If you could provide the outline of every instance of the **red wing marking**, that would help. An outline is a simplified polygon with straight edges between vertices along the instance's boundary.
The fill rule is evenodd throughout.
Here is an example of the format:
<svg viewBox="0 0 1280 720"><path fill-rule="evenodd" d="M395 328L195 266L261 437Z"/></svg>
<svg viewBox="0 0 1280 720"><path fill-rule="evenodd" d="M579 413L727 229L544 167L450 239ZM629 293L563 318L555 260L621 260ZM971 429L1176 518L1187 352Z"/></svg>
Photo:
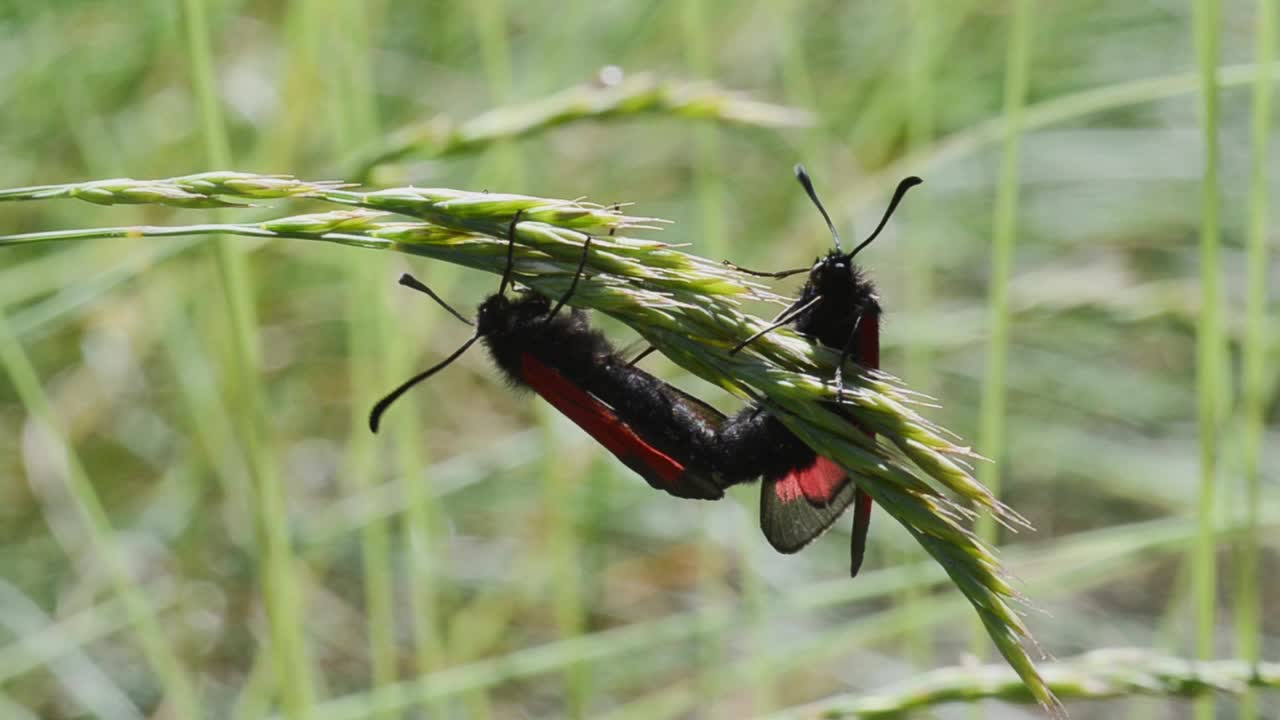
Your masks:
<svg viewBox="0 0 1280 720"><path fill-rule="evenodd" d="M802 497L816 505L824 505L831 500L846 481L844 470L833 462L818 455L812 464L807 467L794 470L785 475L774 484L773 489L779 500L785 503Z"/></svg>
<svg viewBox="0 0 1280 720"><path fill-rule="evenodd" d="M803 495L798 476L798 473L789 473L777 481L773 486L773 491L778 500L783 503L788 503L800 499Z"/></svg>
<svg viewBox="0 0 1280 720"><path fill-rule="evenodd" d="M537 393L627 465L643 475L653 475L669 485L676 486L686 468L679 462L651 445L638 435L609 408L580 388L567 380L557 371L545 365L528 353L523 353L521 361L522 379Z"/></svg>
<svg viewBox="0 0 1280 720"><path fill-rule="evenodd" d="M781 553L794 553L827 530L842 514L855 497L856 489L838 466L824 458L816 457L808 466L790 471L780 477L766 477L761 496L761 528L770 544Z"/></svg>

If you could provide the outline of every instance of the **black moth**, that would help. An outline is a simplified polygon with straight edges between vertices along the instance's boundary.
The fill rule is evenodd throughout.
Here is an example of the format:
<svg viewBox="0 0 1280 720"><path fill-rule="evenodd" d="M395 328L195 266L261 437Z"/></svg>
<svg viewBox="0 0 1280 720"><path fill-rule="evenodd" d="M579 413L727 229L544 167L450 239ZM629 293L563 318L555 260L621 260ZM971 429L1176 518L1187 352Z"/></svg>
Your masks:
<svg viewBox="0 0 1280 720"><path fill-rule="evenodd" d="M721 499L725 488L762 477L761 527L770 544L782 553L795 553L825 531L856 498L851 571L855 576L863 558L871 501L835 463L813 452L768 411L753 405L728 418L706 403L627 363L601 334L591 329L582 310L561 312L583 278L592 239L588 237L568 292L556 302L529 289L510 299L504 292L512 280L518 212L508 228L508 259L498 291L484 301L477 312L473 336L441 363L407 380L373 407L369 425L376 433L382 415L396 399L458 358L476 341L483 340L494 362L513 386L531 389L580 427L654 487L680 498ZM787 324L867 368L879 367L879 309L873 286L851 259L880 233L907 189L920 182L917 177L903 181L875 233L848 254L841 252L837 233L802 167L796 174L831 229L836 248L813 264L799 298L764 331L738 345L736 352L767 331ZM405 274L400 283L426 293L463 322L471 323L415 278ZM802 269L775 273L745 272L780 278L806 271Z"/></svg>

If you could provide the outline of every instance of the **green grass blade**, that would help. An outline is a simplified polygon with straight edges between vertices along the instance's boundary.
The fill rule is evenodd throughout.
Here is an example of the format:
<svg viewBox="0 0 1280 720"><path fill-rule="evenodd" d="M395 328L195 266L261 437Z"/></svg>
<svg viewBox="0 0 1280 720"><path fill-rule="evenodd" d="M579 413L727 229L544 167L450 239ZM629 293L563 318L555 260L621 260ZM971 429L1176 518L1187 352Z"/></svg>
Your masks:
<svg viewBox="0 0 1280 720"><path fill-rule="evenodd" d="M1057 96L1028 105L1021 114L1020 125L1024 133L1081 120L1095 115L1198 93L1203 77L1195 71L1114 83ZM1009 119L1002 115L945 136L929 147L912 152L866 176L842 193L833 205L855 206L869 195L907 175L914 173L926 176L974 155L985 147L1002 141L1008 132ZM1247 63L1219 66L1215 72L1219 88L1241 87L1268 78L1273 82L1280 76L1280 62L1266 65Z"/></svg>
<svg viewBox="0 0 1280 720"><path fill-rule="evenodd" d="M741 618L737 604L724 604L524 649L500 656L446 669L434 677L408 681L394 692L354 694L324 702L317 715L322 720L353 720L366 717L375 710L399 709L419 699L437 698L551 673L577 662L625 662L628 657L657 647L683 643L704 633L732 628ZM1151 552L1177 553L1195 533L1195 518L1178 518L1086 533L1043 551L1010 548L1010 562L1033 590L1060 594L1096 587L1132 570L1134 559L1150 557ZM729 684L728 676L745 677L754 685L758 669L770 666L782 655L803 659L806 664L818 664L849 649L908 630L919 619L927 617L932 624L957 618L967 605L957 598L934 597L925 601L925 611L906 611L900 608L864 617L838 630L838 636L817 641L826 654L815 658L789 647L769 650L759 659L741 661L715 681L718 688ZM774 600L774 621L796 614L809 614L865 600L891 597L925 576L930 586L945 579L941 568L930 562L917 567L896 567L865 572L855 584L843 579L809 584L783 592ZM671 713L686 712L700 706L696 680L682 685L689 698ZM1275 525L1278 508L1272 506L1263 511L1269 525Z"/></svg>
<svg viewBox="0 0 1280 720"><path fill-rule="evenodd" d="M980 453L993 461L979 464L976 477L997 499L1000 494L1002 465L1005 453L1006 392L1010 318L1009 299L1009 278L1012 271L1018 207L1020 140L1023 132L1022 121L1030 72L1033 1L1015 0L1009 25L1004 87L1003 115L1005 129L993 211L993 224L987 311L988 336L979 415L978 449ZM993 545L997 540L996 525L990 517L978 519L976 530L980 538ZM973 651L980 658L986 657L989 647L980 633L976 633Z"/></svg>
<svg viewBox="0 0 1280 720"><path fill-rule="evenodd" d="M932 48L944 42L943 30L949 26L947 5L914 0L911 4L911 47L907 69L912 111L908 118L907 134L909 147L913 150L930 146L935 140L936 96L935 78L939 57ZM913 221L901 244L905 294L903 308L907 314L923 313L935 304L935 265L932 234L928 223L922 221L929 215L928 199L915 197L908 217ZM923 343L915 342L907 345L902 355L903 375L921 392L933 394L937 383L932 354ZM908 640L911 660L919 667L927 667L931 661L933 638L926 629L912 631ZM910 588L901 599L908 607L920 607L924 599L916 588ZM912 548L909 557L914 560L919 550Z"/></svg>
<svg viewBox="0 0 1280 720"><path fill-rule="evenodd" d="M800 438L865 481L865 489L942 563L991 628L998 648L1037 685L1026 652L1015 638L1027 638L1027 631L1008 603L1017 595L999 575L997 559L961 525L967 512L921 479L911 465L963 499L999 515L1005 523L1026 523L970 476L963 459L973 455L911 409L912 399L898 381L884 373L858 375L841 400L854 418L893 446L873 443L844 418L823 406L838 399L826 379L834 375L834 352L816 348L790 331L775 331L756 340L749 354L731 355L729 349L765 325L763 320L742 314L736 303L742 297L772 298L755 281L715 261L685 254L660 243L621 236L597 235L586 261L587 274L601 280L580 284L571 304L599 310L629 324L679 365L722 387L763 400ZM241 233L254 236L295 237L419 254L498 273L506 265L505 221L516 208L531 207L530 215L546 220L522 222L516 230L516 275L522 283L554 298L563 294L574 276L586 234L553 223L592 227L616 227L634 221L602 208L522 196L401 188L375 194L324 189L315 193L322 198L369 208L277 219L254 225L204 225L197 231ZM438 219L445 224L385 221L379 209ZM166 234L174 229L133 228L133 235ZM479 228L480 233L446 227Z"/></svg>
<svg viewBox="0 0 1280 720"><path fill-rule="evenodd" d="M724 189L721 176L720 141L716 128L708 123L701 123L694 127L693 193L696 199L699 244L710 257L725 257L725 234L722 220ZM714 30L708 19L710 0L687 0L679 5L683 47L685 63L695 77L709 78L714 76L712 48ZM724 580L726 572L723 550L704 528L697 541L698 593L712 603L721 599L728 593ZM718 631L701 634L701 641L695 648L697 668L704 678L724 661L724 638Z"/></svg>
<svg viewBox="0 0 1280 720"><path fill-rule="evenodd" d="M286 711L291 720L300 720L308 715L313 693L310 664L301 625L304 616L301 595L289 542L288 511L273 455L274 449L267 427L264 394L258 374L257 329L249 271L241 250L220 236L210 240L231 326L231 345L227 354L232 373L231 379L241 402L241 440L255 485L254 511L258 545L264 557L259 567L270 628L272 659ZM210 163L217 167L228 167L232 158L215 85L207 6L204 0L185 0L183 7L193 82L200 106L203 134Z"/></svg>
<svg viewBox="0 0 1280 720"><path fill-rule="evenodd" d="M1223 386L1223 357L1225 349L1222 313L1218 194L1218 100L1217 71L1220 28L1220 8L1217 0L1195 0L1193 21L1199 73L1204 160L1201 185L1200 252L1201 313L1196 346L1196 375L1200 461L1200 481L1197 503L1201 530L1191 549L1191 563L1196 655L1203 660L1213 657L1216 617L1216 557L1217 541L1214 524L1220 436L1228 392ZM1196 702L1196 718L1208 720L1214 716L1213 699L1205 698Z"/></svg>
<svg viewBox="0 0 1280 720"><path fill-rule="evenodd" d="M379 257L369 262L346 262L346 334L350 359L349 430L345 462L344 492L353 496L378 485L383 465L379 439L368 430L368 409L396 380L390 373L395 364L390 357L401 351L394 338L384 282L392 277L392 257ZM346 2L308 8L325 20L305 25L312 33L311 48L317 60L327 51L335 51L341 59L334 72L327 74L330 115L335 119L335 145L352 148L372 141L378 134L370 51L370 14L378 14L366 3ZM390 687L398 680L398 655L395 610L395 583L391 550L391 528L385 519L375 519L361 528L360 541L365 623L370 663L369 682L372 688ZM380 720L391 720L392 714L383 714Z"/></svg>
<svg viewBox="0 0 1280 720"><path fill-rule="evenodd" d="M640 115L669 115L687 119L753 127L796 127L810 124L813 117L801 110L754 100L709 83L685 82L667 79L649 73L639 73L603 83L595 81L571 87L533 102L503 106L464 121L453 121L439 117L398 129L376 146L364 151L346 175L362 182L382 177L392 170L385 165L413 156L442 157L473 153L496 144L524 139L569 123L626 119Z"/></svg>
<svg viewBox="0 0 1280 720"><path fill-rule="evenodd" d="M492 104L501 107L513 101L514 88L512 58L506 0L481 0L465 8L472 21L482 60L483 75ZM486 642L475 642L468 634L486 638L496 636L511 622L512 601L504 600L487 602L482 598L451 618L452 633L447 650L451 657L470 659ZM477 180L522 186L524 182L524 159L512 136L500 136L490 142L482 158ZM493 699L488 688L478 688L464 698L466 714L481 719L494 717ZM580 707L586 702L580 672L569 667L560 679L564 690L567 708ZM568 596L560 593L553 599L554 611L561 620L572 616L574 610L565 604ZM555 481L553 476L544 476L541 499L545 504L555 495L550 487ZM565 530L558 524L567 521L563 514L554 513L551 520L558 525L553 532ZM537 414L539 431L547 432L547 414ZM543 579L526 576L522 578L526 587ZM572 623L560 625L560 631L570 627ZM458 628L472 628L471 634ZM553 552L553 548L541 548Z"/></svg>
<svg viewBox="0 0 1280 720"><path fill-rule="evenodd" d="M1257 666L1238 660L1199 662L1132 649L1101 649L1075 658L1042 664L1041 669L1050 687L1059 697L1069 700L1101 700L1144 695L1202 698L1217 693L1239 695L1251 688L1280 689L1280 663L1267 663ZM1028 703L1037 702L1014 672L1003 666L961 666L935 670L904 684L861 696L845 696L826 700L773 716L774 720L789 718L864 718L897 717L948 703L972 703L987 699L995 699L1010 703Z"/></svg>
<svg viewBox="0 0 1280 720"><path fill-rule="evenodd" d="M1249 188L1245 337L1243 343L1242 434L1245 528L1239 541L1238 562L1234 585L1236 634L1238 652L1245 662L1257 663L1261 656L1261 596L1258 559L1260 542L1259 515L1262 498L1263 439L1269 381L1267 364L1270 339L1267 310L1269 254L1268 241L1269 218L1268 197L1268 137L1272 127L1271 102L1273 83L1260 74L1254 81L1251 148L1252 160ZM1275 0L1259 0L1256 5L1255 60L1260 65L1270 65L1275 59L1278 15ZM1249 720L1259 717L1259 697L1248 689L1241 698L1240 719Z"/></svg>

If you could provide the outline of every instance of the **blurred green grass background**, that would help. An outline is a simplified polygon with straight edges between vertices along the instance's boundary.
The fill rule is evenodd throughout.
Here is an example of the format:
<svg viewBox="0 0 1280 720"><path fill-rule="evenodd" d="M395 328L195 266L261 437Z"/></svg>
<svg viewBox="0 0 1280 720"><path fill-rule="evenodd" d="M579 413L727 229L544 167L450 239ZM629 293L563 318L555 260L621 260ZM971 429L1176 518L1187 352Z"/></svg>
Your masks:
<svg viewBox="0 0 1280 720"><path fill-rule="evenodd" d="M1261 282L1276 277L1263 210L1273 196L1261 171L1277 165L1269 115L1254 111L1255 3L1222 2L1220 21L1187 3L811 2L247 3L6 0L0 7L0 187L123 176L160 177L220 167L342 180L392 129L442 116L458 121L591 81L602 65L706 81L816 113L811 129L763 130L649 115L583 123L445 158L422 153L373 172L371 180L638 203L637 213L674 219L661 238L754 267L797 267L827 249L825 230L789 174L794 161L807 164L846 238L867 233L899 175L925 177L885 237L862 255L887 307L884 367L942 402L929 415L999 461L983 471L1039 532L1000 538L1006 560L1038 607L1028 620L1042 646L1059 657L1106 646L1152 647L1187 656L1249 657L1274 644L1276 472L1265 451L1277 441L1275 307ZM451 717L738 717L766 713L841 692L868 692L976 652L967 607L905 533L879 514L864 575L849 581L843 526L796 557L775 556L756 530L754 487L713 506L658 496L545 406L507 392L478 352L419 390L386 438L363 429L368 404L403 376L455 347L467 333L440 310L393 286L397 273L410 268L459 307L473 305L497 286L491 275L313 243L146 240L6 248L0 262L0 302L11 334L0 398L0 715L16 717ZM0 233L136 223L191 223L200 213L56 203L0 206ZM1192 713L1185 702L1137 698L1072 707L1074 717L1169 717ZM1202 78L1221 63L1216 185L1206 201ZM1201 717L1275 717L1275 695L1199 704ZM654 357L648 366L728 409L736 403ZM1006 369L992 371L992 329L1008 317ZM1220 269L1221 307L1203 301L1201 273ZM1197 57L1196 35L1220 28L1218 51ZM1035 710L989 704L981 715L1021 717ZM602 320L620 346L635 336ZM1025 99L1011 68L1025 61Z"/></svg>

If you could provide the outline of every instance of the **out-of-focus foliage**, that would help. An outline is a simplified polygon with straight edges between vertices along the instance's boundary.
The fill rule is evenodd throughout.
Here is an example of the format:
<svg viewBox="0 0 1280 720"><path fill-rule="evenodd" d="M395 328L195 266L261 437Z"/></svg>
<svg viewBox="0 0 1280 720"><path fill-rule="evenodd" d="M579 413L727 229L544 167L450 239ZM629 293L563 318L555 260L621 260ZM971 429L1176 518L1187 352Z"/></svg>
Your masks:
<svg viewBox="0 0 1280 720"><path fill-rule="evenodd" d="M289 533L304 655L318 717L376 716L379 702L434 715L667 717L704 707L728 718L879 687L958 660L969 647L968 609L901 530L879 515L864 576L848 581L843 526L795 557L773 555L755 528L755 488L715 505L677 502L655 493L552 412L502 387L478 352L412 395L417 423L372 442L356 422L380 391L456 346L468 331L393 283L408 268L462 308L495 289L492 275L310 243L233 241L248 253L260 348L254 389L236 385L225 301L205 242L126 239L7 249L0 259L0 306L36 372L51 414L105 510L133 582L211 717L258 717L276 706L259 539L264 522ZM898 172L926 177L886 236L859 256L876 278L886 310L884 367L943 403L930 417L974 440L983 368L991 222L1008 22L1005 3L742 2L316 3L208 3L209 51L235 169L342 178L395 130L530 103L596 77L601 65L699 80L814 111L812 129L737 128L652 114L567 125L470 154L414 154L374 172L395 182L639 203L628 212L674 219L661 238L755 267L799 267L826 249L825 231L788 172L805 161L846 237L866 233ZM1187 4L1078 2L1035 5L1012 284L1007 443L998 461L1006 500L1039 529L1003 539L1005 559L1046 614L1030 613L1032 632L1056 655L1126 644L1192 654L1185 548L1194 540L1198 474L1195 369L1201 143L1191 13ZM118 176L163 177L211 169L187 13L207 3L11 1L0 8L0 188ZM73 471L37 407L6 379L0 383L0 715L142 717L153 713L167 686L148 668L145 625L121 603L65 480ZM1251 68L1223 73L1220 180L1225 302L1230 358L1238 358L1243 329ZM191 220L191 211L46 203L0 206L0 233ZM262 449L285 491L283 516L259 517L239 411L255 392L267 409ZM1237 393L1230 393L1218 483L1220 527L1239 528L1245 513ZM1224 4L1223 65L1252 61L1252 3ZM1072 708L1075 717L1168 713L1167 701L1133 700ZM1277 537L1276 463L1263 455L1262 539ZM1276 443L1275 361L1263 387L1264 453ZM735 402L653 358L650 366L729 410ZM1264 603L1277 597L1274 548L1264 543L1258 577ZM1232 593L1223 590L1221 652L1231 654ZM1233 587L1232 534L1221 537L1222 587ZM606 322L619 346L635 337ZM1253 635L1277 632L1264 614Z"/></svg>

